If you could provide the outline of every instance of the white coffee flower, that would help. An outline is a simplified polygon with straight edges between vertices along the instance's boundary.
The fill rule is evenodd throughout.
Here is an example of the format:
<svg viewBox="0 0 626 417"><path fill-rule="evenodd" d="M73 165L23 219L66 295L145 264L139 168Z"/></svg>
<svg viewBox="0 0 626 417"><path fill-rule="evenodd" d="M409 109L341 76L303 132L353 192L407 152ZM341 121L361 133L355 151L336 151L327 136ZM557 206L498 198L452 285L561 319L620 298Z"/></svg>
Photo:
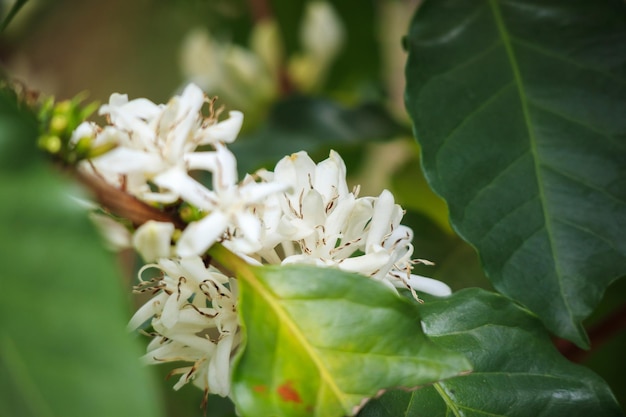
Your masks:
<svg viewBox="0 0 626 417"><path fill-rule="evenodd" d="M172 203L182 197L197 206L207 206L210 196L205 188L187 173L192 169L202 169L213 172L219 168L215 165L215 158L211 152L196 152L196 148L201 145L232 142L240 130L243 118L241 112L231 112L229 119L219 122L211 118L203 119L200 110L207 99L197 86L190 84L184 90L182 95L173 97L167 105L158 105L142 98L129 101L127 95L113 94L108 104L101 106L100 114L107 115L111 125L107 127L96 137L96 141L116 142L118 146L110 152L92 160L86 166L94 168L97 173L108 181L147 202ZM173 185L172 177L176 179L176 185ZM154 190L154 184L160 189Z"/></svg>
<svg viewBox="0 0 626 417"><path fill-rule="evenodd" d="M171 223L152 221L148 221L138 228L133 235L132 240L133 246L141 256L145 262L153 262L161 258L169 258L171 255L171 241L175 226Z"/></svg>
<svg viewBox="0 0 626 417"><path fill-rule="evenodd" d="M188 362L192 365L176 369L171 373L182 375L174 388L177 389L189 382L209 392L226 397L230 391L230 355L240 342L239 327L236 310L237 293L235 280L224 275L212 267L205 267L200 257L193 257L177 260L161 259L155 264L146 265L139 274L150 268L155 268L161 271L163 275L150 281L142 281L135 289L139 292L156 292L155 296L140 308L134 315L129 324L131 330L139 328L148 322L154 333L143 360L149 364L168 362Z"/></svg>
<svg viewBox="0 0 626 417"><path fill-rule="evenodd" d="M254 211L258 206L262 206L263 199L270 195L286 190L285 184L274 182L267 182L261 183L255 182L250 176L240 184L237 181L236 158L225 146L216 145L216 152L211 155L215 158L213 174L213 190L207 192L210 205L196 205L200 208L209 211L208 215L202 219L188 225L177 243L177 254L183 257L202 254L213 244L222 238L225 232L229 232L226 245L237 252L249 253L259 249L261 245L261 224ZM172 179L172 187L177 184L176 179Z"/></svg>
<svg viewBox="0 0 626 417"><path fill-rule="evenodd" d="M309 264L354 272L383 283L392 289L403 287L416 291L446 296L451 291L444 283L410 273L413 265L422 260L413 260L413 230L401 224L404 212L387 189L377 197L359 197L357 189L350 191L346 181L346 166L338 153L331 151L328 159L317 164L303 151L279 160L274 172L262 170L239 181L236 158L226 146L237 138L244 115L231 111L229 119L219 122L212 116L204 119L200 110L207 101L200 88L192 84L166 104L157 105L146 99L129 100L126 95L114 94L100 112L108 117L109 125L102 128L90 123L80 125L73 135L75 142L86 136L97 149L114 149L84 164L83 168L92 171L112 184L148 203L166 204L164 212L170 213L190 204L192 215L185 217L186 226L178 218L169 222L148 220L131 234L117 222L116 242L132 245L146 262L153 262L140 270L138 292L151 292L154 296L140 308L130 320L129 328L136 329L147 325L153 338L144 357L145 363L182 362L188 363L172 372L180 376L175 388L191 382L207 392L227 396L230 392L230 360L240 341L237 307L237 281L208 263L203 256L217 241L251 264ZM193 170L211 173L211 184L203 184L189 175ZM143 273L154 268L161 274L149 281L143 281Z"/></svg>
<svg viewBox="0 0 626 417"><path fill-rule="evenodd" d="M303 263L321 266L331 266L364 275L383 282L392 287L403 287L440 295L447 295L451 292L448 286L438 281L412 274L413 233L410 228L400 225L404 212L395 202L392 194L385 189L378 198L368 197L358 198L358 192L349 192L346 180L346 170L344 162L336 152L331 151L329 158L316 165L304 151L283 158L277 165L274 173L265 172L261 174L266 180L287 184L290 189L278 198L282 213L278 216L273 215L271 222L265 221L266 229L271 231L264 245L257 253L259 259L271 263Z"/></svg>

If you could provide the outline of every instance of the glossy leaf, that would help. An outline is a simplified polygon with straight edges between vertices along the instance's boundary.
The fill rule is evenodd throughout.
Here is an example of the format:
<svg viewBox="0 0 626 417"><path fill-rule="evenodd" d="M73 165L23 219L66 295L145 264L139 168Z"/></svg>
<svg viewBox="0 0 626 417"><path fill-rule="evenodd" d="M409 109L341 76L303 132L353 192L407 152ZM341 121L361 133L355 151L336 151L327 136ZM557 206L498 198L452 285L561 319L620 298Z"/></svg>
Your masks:
<svg viewBox="0 0 626 417"><path fill-rule="evenodd" d="M474 365L474 373L449 379L413 392L392 391L366 405L358 417L483 416L532 417L538 416L607 417L623 415L611 391L602 379L586 368L570 363L557 352L542 324L529 312L502 296L477 289L469 289L456 293L447 299L427 300L421 309L425 333L438 345L465 354Z"/></svg>
<svg viewBox="0 0 626 417"><path fill-rule="evenodd" d="M271 167L283 156L302 150L312 153L321 149L327 154L328 148L342 146L357 146L366 141L389 139L406 132L406 128L398 123L379 105L365 104L352 108L346 108L330 100L297 96L279 102L273 109L265 126L253 134L241 138L230 147L238 157L238 168L241 173L251 172L261 166Z"/></svg>
<svg viewBox="0 0 626 417"><path fill-rule="evenodd" d="M114 257L102 249L99 237L88 220L86 214L69 196L81 194L40 160L20 151L33 151L36 138L34 119L18 109L7 96L0 96L0 146L13 157L13 166L0 168L0 282L0 415L25 417L76 416L108 417L113 416L155 417L161 415L147 371L139 364L140 348L125 330L125 323L129 314ZM30 161L20 167L19 161Z"/></svg>
<svg viewBox="0 0 626 417"><path fill-rule="evenodd" d="M415 15L406 44L410 54L407 66L407 103L423 153L424 168L432 188L449 202L451 220L457 232L479 250L485 269L496 289L520 301L538 314L550 330L585 347L588 339L580 322L592 312L609 283L626 272L626 244L622 231L626 229L626 35L626 4L617 0L482 0L478 1L440 0L425 2Z"/></svg>
<svg viewBox="0 0 626 417"><path fill-rule="evenodd" d="M346 273L336 269L305 266L263 267L249 267L244 264L237 269L240 285L240 313L246 336L245 346L240 352L234 364L232 395L242 416L336 416L353 415L364 401L386 388L424 385L469 370L469 364L462 356L436 346L424 336L419 319L419 310L415 305L380 283L359 275ZM238 262L224 257L224 251L214 247L210 253L222 264L232 265Z"/></svg>

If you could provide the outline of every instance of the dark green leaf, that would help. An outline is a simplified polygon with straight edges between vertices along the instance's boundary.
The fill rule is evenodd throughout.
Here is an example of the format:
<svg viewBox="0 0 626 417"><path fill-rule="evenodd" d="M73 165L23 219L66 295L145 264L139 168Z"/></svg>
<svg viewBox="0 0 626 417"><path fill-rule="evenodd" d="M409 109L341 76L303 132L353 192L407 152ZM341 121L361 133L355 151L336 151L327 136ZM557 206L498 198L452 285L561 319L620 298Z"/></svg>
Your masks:
<svg viewBox="0 0 626 417"><path fill-rule="evenodd" d="M315 415L327 417L353 415L365 400L377 394L379 390L394 387L416 387L452 376L469 369L469 364L462 356L436 346L425 337L422 331L417 307L382 284L362 276L330 268L317 268L303 265L276 267L242 267L237 270L240 284L240 313L246 336L245 346L241 349L234 365L232 391L235 402L242 416L300 416ZM220 263L232 266L234 262L224 257L224 252L214 247L210 252Z"/></svg>
<svg viewBox="0 0 626 417"><path fill-rule="evenodd" d="M566 360L557 352L542 325L533 315L502 296L476 289L469 289L457 293L446 299L427 300L421 309L424 331L439 346L465 354L474 365L474 373L449 379L411 393L399 391L390 392L369 403L359 415L360 417L479 416L533 417L537 416L606 417L623 415L609 388L602 379L589 370Z"/></svg>
<svg viewBox="0 0 626 417"><path fill-rule="evenodd" d="M125 321L129 315L115 258L102 249L99 237L88 220L86 214L69 195L81 194L48 168L40 158L39 163L30 163L27 169L8 171L5 166L0 172L0 289L0 415L25 417L74 416L108 417L112 416L155 417L160 415L151 380L139 363L140 349L125 331ZM0 141L3 151L9 149L15 166L20 166L20 162L33 159L30 154L22 154L16 150L32 150L23 143L35 143L30 118L16 114L16 107L6 100L0 108Z"/></svg>
<svg viewBox="0 0 626 417"><path fill-rule="evenodd" d="M41 161L41 156L37 150L36 143L37 139L38 125L34 115L29 111L20 107L17 103L17 98L14 92L0 89L0 171L13 172L17 170L26 169L30 168L32 162Z"/></svg>
<svg viewBox="0 0 626 417"><path fill-rule="evenodd" d="M580 321L590 314L608 285L626 271L626 173L626 4L617 0L483 0L479 1L439 0L426 1L415 17L406 44L410 54L407 69L407 103L423 153L424 166L431 185L448 202L452 222L458 233L478 249L488 275L498 290L522 302L539 315L550 330L585 347L588 340Z"/></svg>
<svg viewBox="0 0 626 417"><path fill-rule="evenodd" d="M254 134L242 137L231 148L238 158L239 172L246 173L267 164L273 165L283 156L302 150L312 152L324 148L343 146L355 146L367 141L389 139L406 132L406 128L398 123L381 106L374 104L364 104L354 108L346 108L331 100L297 96L281 101L274 107L266 125Z"/></svg>

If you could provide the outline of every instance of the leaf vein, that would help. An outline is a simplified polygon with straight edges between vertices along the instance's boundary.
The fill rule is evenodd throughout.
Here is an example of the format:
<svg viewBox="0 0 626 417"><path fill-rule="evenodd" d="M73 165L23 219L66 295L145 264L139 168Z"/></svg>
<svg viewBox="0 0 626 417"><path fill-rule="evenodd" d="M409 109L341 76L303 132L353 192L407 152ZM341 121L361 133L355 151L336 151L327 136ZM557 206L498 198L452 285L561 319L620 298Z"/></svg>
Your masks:
<svg viewBox="0 0 626 417"><path fill-rule="evenodd" d="M535 158L535 174L537 181L542 209L544 216L544 221L551 252L553 259L558 259L557 249L555 246L551 224L548 220L547 215L549 211L546 205L545 191L542 181L539 180L541 177L537 161L538 157L537 146L537 140L532 127L528 100L525 93L524 85L515 54L513 50L511 37L505 26L499 5L497 0L490 0L493 13L509 59L515 83L517 87L520 99L521 106L529 137L531 151ZM561 295L565 294L563 278L563 273L558 262L554 262L555 276L559 289ZM567 298L562 296L564 306L570 318L574 316L570 302Z"/></svg>
<svg viewBox="0 0 626 417"><path fill-rule="evenodd" d="M611 79L611 81L624 85L626 85L625 81L619 77L611 73L596 67L588 65L584 65L579 61L574 60L564 55L560 55L539 46L522 38L511 35L510 36L511 41L515 43L533 50L536 52L545 56L560 60L570 65L597 73Z"/></svg>

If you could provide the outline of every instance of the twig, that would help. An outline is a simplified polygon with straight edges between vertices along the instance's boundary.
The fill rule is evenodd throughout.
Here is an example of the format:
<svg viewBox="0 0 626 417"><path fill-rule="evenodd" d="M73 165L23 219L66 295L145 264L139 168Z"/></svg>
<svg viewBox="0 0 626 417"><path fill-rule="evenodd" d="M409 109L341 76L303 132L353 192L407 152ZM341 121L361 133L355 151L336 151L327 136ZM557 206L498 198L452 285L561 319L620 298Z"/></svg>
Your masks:
<svg viewBox="0 0 626 417"><path fill-rule="evenodd" d="M584 350L578 347L573 343L564 339L559 339L555 340L555 344L558 350L567 358L571 361L577 363L583 362L592 352L600 347L622 331L626 329L626 305L623 305L599 323L590 328L588 332L589 338L591 342L591 350Z"/></svg>
<svg viewBox="0 0 626 417"><path fill-rule="evenodd" d="M249 7L254 21L257 22L267 19L273 18L273 14L270 6L268 0L248 0Z"/></svg>
<svg viewBox="0 0 626 417"><path fill-rule="evenodd" d="M248 0L249 7L253 21L257 23L267 20L274 19L274 14L268 0ZM280 94L283 97L291 95L296 89L288 72L285 58L283 55L278 69L278 82Z"/></svg>
<svg viewBox="0 0 626 417"><path fill-rule="evenodd" d="M172 223L181 230L185 228L185 223L177 216L162 211L143 202L121 190L111 185L94 175L87 174L79 171L73 171L79 181L94 193L95 197L101 205L115 215L125 218L131 221L134 225L138 226L143 224L150 220Z"/></svg>

